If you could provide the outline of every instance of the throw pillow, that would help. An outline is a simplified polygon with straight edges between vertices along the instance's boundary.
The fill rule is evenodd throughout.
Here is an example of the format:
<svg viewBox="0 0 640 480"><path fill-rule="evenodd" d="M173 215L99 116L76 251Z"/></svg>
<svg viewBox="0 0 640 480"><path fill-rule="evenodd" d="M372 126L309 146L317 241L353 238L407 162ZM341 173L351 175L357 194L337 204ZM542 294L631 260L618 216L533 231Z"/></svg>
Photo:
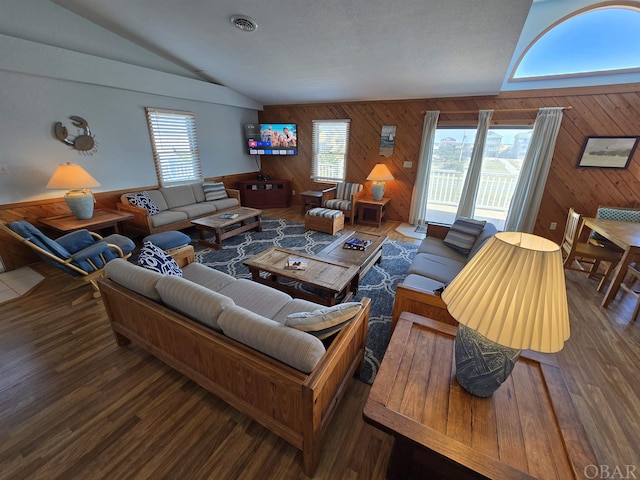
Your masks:
<svg viewBox="0 0 640 480"><path fill-rule="evenodd" d="M144 208L148 211L150 215L154 215L160 212L159 208L157 206L153 200L145 190L141 192L127 194L126 197L131 204L140 208Z"/></svg>
<svg viewBox="0 0 640 480"><path fill-rule="evenodd" d="M476 240L484 228L486 221L481 221L473 219L460 217L456 220L445 237L443 243L453 249L465 255L468 255L472 248Z"/></svg>
<svg viewBox="0 0 640 480"><path fill-rule="evenodd" d="M285 324L286 325L311 334L321 339L327 338L337 332L342 328L359 312L362 307L361 302L348 302L329 307L323 308L310 312L300 312L291 314L286 317Z"/></svg>
<svg viewBox="0 0 640 480"><path fill-rule="evenodd" d="M144 241L143 246L139 252L138 263L141 266L150 270L158 272L164 275L173 275L183 277L183 272L174 259L160 248L149 241Z"/></svg>
<svg viewBox="0 0 640 480"><path fill-rule="evenodd" d="M210 201L222 199L228 197L224 184L221 182L216 182L212 183L203 183L203 189L205 196L206 201Z"/></svg>

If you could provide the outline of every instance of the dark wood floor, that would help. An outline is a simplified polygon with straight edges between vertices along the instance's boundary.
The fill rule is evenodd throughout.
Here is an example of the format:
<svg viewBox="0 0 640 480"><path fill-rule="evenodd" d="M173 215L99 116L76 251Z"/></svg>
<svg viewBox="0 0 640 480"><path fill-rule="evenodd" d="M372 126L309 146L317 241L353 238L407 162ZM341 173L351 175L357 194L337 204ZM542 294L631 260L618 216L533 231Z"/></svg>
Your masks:
<svg viewBox="0 0 640 480"><path fill-rule="evenodd" d="M303 479L300 452L135 346L120 348L114 343L100 299L72 307L71 302L79 292L58 293L71 280L67 275L40 263L33 266L46 276L46 280L25 298L0 306L0 479L113 479L136 478L200 479L255 478ZM603 294L595 292L596 282L577 272L567 272L572 334L564 350L557 355L577 409L600 464L613 468L628 465L640 465L640 322L629 322L633 301L621 294L606 311L599 306ZM353 379L327 434L316 478L329 479L348 478L383 479L392 443L390 437L363 423L361 413L369 386ZM268 215L301 220L297 209L267 211ZM412 241L394 232L395 224L387 221L382 227L396 240Z"/></svg>

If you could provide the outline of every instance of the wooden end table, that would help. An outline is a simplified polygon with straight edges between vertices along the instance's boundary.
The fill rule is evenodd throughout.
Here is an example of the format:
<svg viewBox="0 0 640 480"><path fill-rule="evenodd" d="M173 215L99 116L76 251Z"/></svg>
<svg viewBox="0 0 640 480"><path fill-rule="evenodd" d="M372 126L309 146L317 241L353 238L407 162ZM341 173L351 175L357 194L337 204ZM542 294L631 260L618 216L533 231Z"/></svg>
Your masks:
<svg viewBox="0 0 640 480"><path fill-rule="evenodd" d="M222 246L222 241L243 232L251 230L261 231L261 215L264 211L246 207L238 207L231 209L222 211L213 215L194 220L191 223L195 225L199 232L199 244L219 250ZM215 239L214 243L206 239L206 232L213 232ZM224 218L220 216L228 214L236 215L236 218Z"/></svg>
<svg viewBox="0 0 640 480"><path fill-rule="evenodd" d="M385 207L390 202L391 198L383 198L378 201L371 198L364 198L357 201L358 210L358 224L380 227L385 213Z"/></svg>
<svg viewBox="0 0 640 480"><path fill-rule="evenodd" d="M573 405L570 394L559 369L553 362L553 356L524 351L507 381L489 398L476 397L463 390L455 378L454 343L457 328L404 311L395 329L364 408L365 421L393 435L395 441L387 473L389 479L399 478L502 479L506 480L527 479L561 480L583 478L590 467L598 464Z"/></svg>
<svg viewBox="0 0 640 480"><path fill-rule="evenodd" d="M118 223L135 217L133 214L109 209L95 209L91 219L81 220L72 214L68 214L39 219L39 222L56 230L65 233L82 229L86 229L91 231L100 230L107 228L113 228L115 233L119 233Z"/></svg>
<svg viewBox="0 0 640 480"><path fill-rule="evenodd" d="M302 214L305 214L309 209L322 206L323 192L319 191L312 191L310 190L299 193L302 199Z"/></svg>

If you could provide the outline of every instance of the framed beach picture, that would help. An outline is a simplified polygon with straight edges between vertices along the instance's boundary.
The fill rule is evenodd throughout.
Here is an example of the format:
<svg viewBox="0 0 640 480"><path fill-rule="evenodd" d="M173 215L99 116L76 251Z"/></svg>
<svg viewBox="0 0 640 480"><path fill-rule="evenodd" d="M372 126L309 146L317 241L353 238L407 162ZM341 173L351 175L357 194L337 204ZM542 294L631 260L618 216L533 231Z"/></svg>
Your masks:
<svg viewBox="0 0 640 480"><path fill-rule="evenodd" d="M386 125L381 127L381 131L379 153L380 156L391 157L393 154L396 132L396 125Z"/></svg>
<svg viewBox="0 0 640 480"><path fill-rule="evenodd" d="M579 161L577 167L610 168L627 168L630 160L637 146L640 137L587 137L582 149Z"/></svg>

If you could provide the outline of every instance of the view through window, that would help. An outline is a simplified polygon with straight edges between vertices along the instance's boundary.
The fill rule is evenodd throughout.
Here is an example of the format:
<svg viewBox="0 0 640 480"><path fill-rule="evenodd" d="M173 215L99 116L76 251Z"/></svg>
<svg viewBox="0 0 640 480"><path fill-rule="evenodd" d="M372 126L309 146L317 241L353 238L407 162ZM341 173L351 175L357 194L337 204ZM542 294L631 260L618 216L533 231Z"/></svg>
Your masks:
<svg viewBox="0 0 640 480"><path fill-rule="evenodd" d="M169 186L189 183L201 180L202 178L194 114L190 112L183 112L150 108L145 108L157 175L161 186Z"/></svg>
<svg viewBox="0 0 640 480"><path fill-rule="evenodd" d="M476 206L473 218L491 221L500 229L504 226L507 213L530 141L532 132L532 127L512 127L508 128L493 128L488 131L484 152L480 177L480 184L476 200ZM435 135L434 150L429 177L427 212L426 218L431 222L450 224L454 222L473 148L477 128L438 128Z"/></svg>
<svg viewBox="0 0 640 480"><path fill-rule="evenodd" d="M313 160L311 178L317 181L338 182L342 182L345 180L346 168L346 162L348 150L350 120L313 120L313 131L312 144Z"/></svg>

